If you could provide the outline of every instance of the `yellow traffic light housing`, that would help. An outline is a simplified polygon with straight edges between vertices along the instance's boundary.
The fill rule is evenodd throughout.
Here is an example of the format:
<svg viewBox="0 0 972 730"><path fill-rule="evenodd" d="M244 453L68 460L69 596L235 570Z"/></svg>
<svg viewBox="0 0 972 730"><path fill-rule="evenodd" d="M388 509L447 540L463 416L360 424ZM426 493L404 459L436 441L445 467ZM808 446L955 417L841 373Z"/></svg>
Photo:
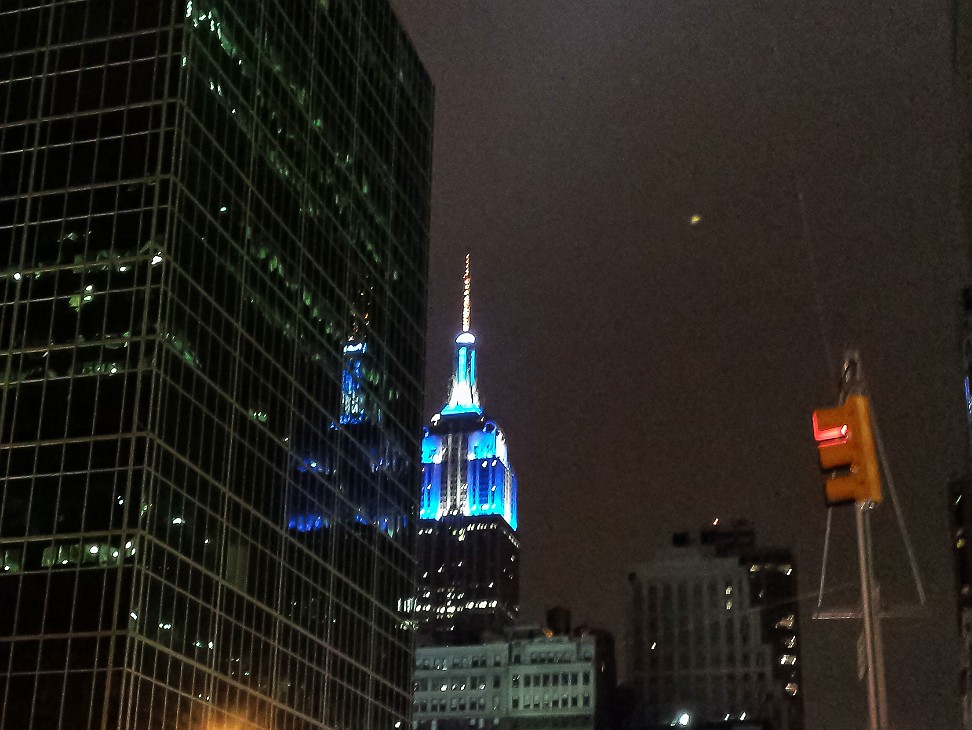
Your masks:
<svg viewBox="0 0 972 730"><path fill-rule="evenodd" d="M825 489L827 505L849 502L867 502L880 503L883 498L875 445L871 424L869 400L866 396L850 395L842 405L832 408L815 410L813 414L814 437L818 444L819 459L822 470L847 470L842 474L834 474L828 478Z"/></svg>

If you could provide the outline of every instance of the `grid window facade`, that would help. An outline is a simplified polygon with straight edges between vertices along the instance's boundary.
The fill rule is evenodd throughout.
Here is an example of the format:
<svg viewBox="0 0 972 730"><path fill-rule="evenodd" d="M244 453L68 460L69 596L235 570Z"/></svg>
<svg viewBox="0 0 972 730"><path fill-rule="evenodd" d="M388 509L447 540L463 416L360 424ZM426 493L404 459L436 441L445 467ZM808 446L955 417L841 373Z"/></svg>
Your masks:
<svg viewBox="0 0 972 730"><path fill-rule="evenodd" d="M448 730L471 727L514 728L599 728L607 725L598 715L598 694L602 705L607 687L597 676L606 657L598 654L596 637L590 635L549 637L543 636L484 644L419 647L416 652L412 730Z"/></svg>
<svg viewBox="0 0 972 730"><path fill-rule="evenodd" d="M789 552L778 550L748 551L742 555L726 555L684 546L662 555L630 576L632 592L632 670L641 705L638 712L651 722L667 722L684 710L709 723L742 718L764 719L774 712L787 715L788 727L802 728L802 694L800 690L800 653L796 620L796 577Z"/></svg>
<svg viewBox="0 0 972 730"><path fill-rule="evenodd" d="M414 513L421 418L433 96L429 79L385 0L138 0L5 0L0 10L0 327L0 730L107 728L391 728L408 721L412 656L405 612L414 593Z"/></svg>
<svg viewBox="0 0 972 730"><path fill-rule="evenodd" d="M518 611L519 585L519 542L509 525L499 514L469 517L459 515L419 521L417 544L418 571L415 616L422 634L447 636L451 642L472 641L485 631L500 633L513 624Z"/></svg>

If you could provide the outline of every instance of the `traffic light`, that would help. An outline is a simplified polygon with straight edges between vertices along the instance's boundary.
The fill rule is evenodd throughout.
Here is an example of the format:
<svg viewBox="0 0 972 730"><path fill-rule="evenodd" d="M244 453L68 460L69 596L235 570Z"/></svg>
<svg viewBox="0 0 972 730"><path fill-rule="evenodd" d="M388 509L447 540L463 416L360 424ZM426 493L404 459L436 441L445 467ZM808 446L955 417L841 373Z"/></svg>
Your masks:
<svg viewBox="0 0 972 730"><path fill-rule="evenodd" d="M883 498L871 422L869 398L859 395L850 395L841 406L814 411L812 416L814 437L818 444L819 459L822 470L847 470L847 473L829 476L825 490L827 505L833 505L851 501L880 503Z"/></svg>

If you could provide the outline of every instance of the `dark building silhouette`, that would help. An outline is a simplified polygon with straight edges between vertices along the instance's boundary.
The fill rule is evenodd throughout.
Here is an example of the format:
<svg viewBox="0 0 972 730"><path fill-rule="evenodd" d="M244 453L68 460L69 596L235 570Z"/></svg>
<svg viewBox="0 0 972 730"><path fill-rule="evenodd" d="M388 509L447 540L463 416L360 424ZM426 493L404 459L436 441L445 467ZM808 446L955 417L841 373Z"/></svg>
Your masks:
<svg viewBox="0 0 972 730"><path fill-rule="evenodd" d="M961 640L960 651L960 667L959 685L963 709L963 728L972 728L972 543L972 527L969 523L968 500L972 499L972 482L967 478L955 478L949 483L951 504L951 522L953 546L953 563L957 602L957 613L958 633Z"/></svg>
<svg viewBox="0 0 972 730"><path fill-rule="evenodd" d="M617 675L615 641L611 632L586 625L580 625L573 629L570 610L562 606L554 606L546 612L546 632L554 637L571 636L593 639L595 647L593 655L596 707L594 715L594 729L599 730L611 730L620 726L622 716L617 699Z"/></svg>
<svg viewBox="0 0 972 730"><path fill-rule="evenodd" d="M633 729L668 726L686 713L695 727L718 722L786 730L802 730L803 713L796 569L790 550L757 547L754 528L743 521L723 526L717 521L697 533L675 533L672 548L632 573L631 675L637 703L628 723Z"/></svg>
<svg viewBox="0 0 972 730"><path fill-rule="evenodd" d="M969 464L972 453L972 365L972 289L967 288L963 291L962 324L963 384L966 419L966 467L964 476L954 475L948 485L952 539L953 567L955 579L958 630L961 643L959 687L963 709L963 727L967 730L972 729L972 525L968 502L972 499L972 481L969 477Z"/></svg>
<svg viewBox="0 0 972 730"><path fill-rule="evenodd" d="M261 728L393 728L408 721L412 654L406 611L414 590L414 489L421 422L433 95L430 81L387 2L222 0L49 2L0 2L0 389L0 726L3 730Z"/></svg>
<svg viewBox="0 0 972 730"><path fill-rule="evenodd" d="M546 615L546 624L548 629L555 635L569 635L571 632L571 614L570 610L562 606L556 606L547 610Z"/></svg>
<svg viewBox="0 0 972 730"><path fill-rule="evenodd" d="M418 536L418 585L415 614L423 641L474 644L485 631L501 637L517 616L519 597L519 543L517 537L517 481L509 460L505 436L497 424L485 416L478 395L476 339L470 330L470 275L467 255L464 282L462 330L456 339L455 366L448 401L426 428L422 448L423 469Z"/></svg>

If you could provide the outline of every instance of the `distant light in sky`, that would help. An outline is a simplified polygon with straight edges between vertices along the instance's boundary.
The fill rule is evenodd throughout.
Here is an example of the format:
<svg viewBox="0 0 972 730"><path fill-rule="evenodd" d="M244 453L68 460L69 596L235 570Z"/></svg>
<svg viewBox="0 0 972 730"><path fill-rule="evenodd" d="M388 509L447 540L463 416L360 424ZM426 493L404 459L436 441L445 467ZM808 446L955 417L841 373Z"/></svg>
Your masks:
<svg viewBox="0 0 972 730"><path fill-rule="evenodd" d="M699 213L695 213L690 216L689 223L693 226L698 225L702 221L702 217Z"/></svg>

